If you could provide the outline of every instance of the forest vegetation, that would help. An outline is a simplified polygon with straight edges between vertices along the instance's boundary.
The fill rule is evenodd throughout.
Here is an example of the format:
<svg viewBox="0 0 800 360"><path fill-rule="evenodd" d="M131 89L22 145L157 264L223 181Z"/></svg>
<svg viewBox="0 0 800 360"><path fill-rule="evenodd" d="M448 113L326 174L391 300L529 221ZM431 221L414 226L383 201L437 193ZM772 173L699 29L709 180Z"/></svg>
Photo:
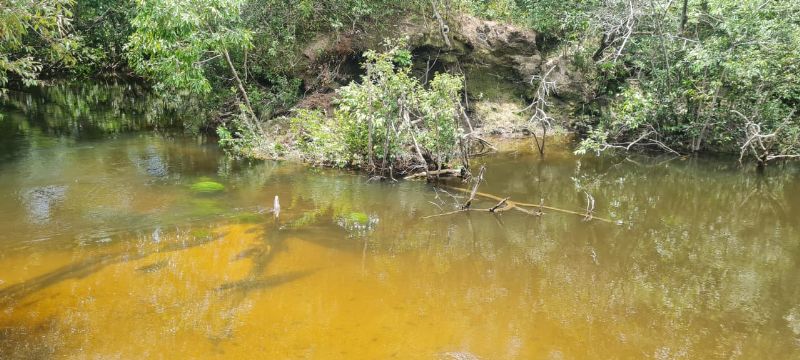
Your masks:
<svg viewBox="0 0 800 360"><path fill-rule="evenodd" d="M760 165L800 155L800 2L760 0L413 0L400 2L387 0L3 0L0 4L0 92L65 79L123 79L144 82L167 101L197 113L186 126L188 130L216 133L220 144L233 155L268 158L295 157L317 164L357 167L379 176L392 176L457 167L488 146L483 134L507 131L532 134L542 154L547 134L559 128L577 134L576 153L591 154L607 151L653 150L685 155L702 152L731 153Z"/></svg>

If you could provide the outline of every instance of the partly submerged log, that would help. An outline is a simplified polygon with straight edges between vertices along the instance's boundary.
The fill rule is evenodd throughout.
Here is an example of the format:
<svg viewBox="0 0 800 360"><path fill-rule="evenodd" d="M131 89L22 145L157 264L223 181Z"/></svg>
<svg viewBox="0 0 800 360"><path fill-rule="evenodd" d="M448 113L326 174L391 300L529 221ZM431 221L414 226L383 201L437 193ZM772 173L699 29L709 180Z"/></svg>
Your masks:
<svg viewBox="0 0 800 360"><path fill-rule="evenodd" d="M436 177L436 176L443 177L460 177L462 174L462 170L458 169L442 169L440 170L433 170L416 173L406 176L402 179L410 180L409 179L421 178Z"/></svg>
<svg viewBox="0 0 800 360"><path fill-rule="evenodd" d="M464 208L450 212L423 217L423 219L448 215L469 211L486 212L490 212L495 213L510 210L517 210L524 213L532 215L541 215L546 210L580 216L587 220L597 220L603 222L615 224L621 224L621 221L617 221L595 216L590 213L585 213L548 206L541 204L535 204L512 201L509 197L503 198L494 195L456 187L445 186L446 188L484 198L498 201L498 204L489 209L480 209ZM535 212L525 208L537 209Z"/></svg>

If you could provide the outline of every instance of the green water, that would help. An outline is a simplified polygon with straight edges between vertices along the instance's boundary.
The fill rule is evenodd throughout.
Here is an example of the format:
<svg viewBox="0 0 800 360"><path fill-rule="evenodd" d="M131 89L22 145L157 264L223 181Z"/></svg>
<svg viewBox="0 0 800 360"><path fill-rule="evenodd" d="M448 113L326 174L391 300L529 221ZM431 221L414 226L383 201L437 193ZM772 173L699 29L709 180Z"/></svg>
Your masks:
<svg viewBox="0 0 800 360"><path fill-rule="evenodd" d="M595 199L594 216L609 219L609 223L549 210L539 217L512 211L500 213L461 213L426 219L422 217L454 210L464 195L420 181L374 182L351 172L310 168L292 163L235 161L226 157L209 138L182 134L179 119L138 89L96 85L14 93L3 103L0 134L0 358L119 358L502 359L788 359L800 357L800 182L797 165L770 166L762 176L727 159L674 159L658 157L574 157L568 144L552 145L543 160L526 143L474 161L488 169L480 191L515 200L585 212L587 193ZM276 195L282 207L277 218L270 212ZM491 207L497 201L479 200L474 207ZM459 181L441 184L465 188Z"/></svg>

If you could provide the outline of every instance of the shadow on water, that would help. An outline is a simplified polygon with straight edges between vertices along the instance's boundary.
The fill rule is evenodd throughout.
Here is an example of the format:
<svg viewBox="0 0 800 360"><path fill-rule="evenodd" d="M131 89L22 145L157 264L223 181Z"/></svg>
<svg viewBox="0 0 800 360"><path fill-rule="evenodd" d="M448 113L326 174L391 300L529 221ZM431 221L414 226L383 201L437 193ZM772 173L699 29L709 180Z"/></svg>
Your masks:
<svg viewBox="0 0 800 360"><path fill-rule="evenodd" d="M290 237L299 237L318 245L333 249L355 252L359 250L356 242L348 241L345 230L339 229L340 234L331 234L331 227L325 223L334 221L333 213L330 209L314 210L314 214L323 214L311 220L300 218L302 226L281 227L278 222L267 222L263 227L264 234L259 244L241 252L229 261L235 261L250 259L252 264L246 280L222 284L219 290L238 290L245 294L252 290L267 288L305 277L317 271L312 270L275 275L262 278L272 260L279 254L288 250L284 241ZM126 250L100 255L66 265L28 280L0 289L0 306L4 307L16 304L19 300L44 289L67 280L84 278L114 264L139 260L154 254L180 251L214 242L225 237L225 233L202 236L190 236L190 240L183 239L160 244L151 249L131 251ZM157 272L168 265L168 261L160 261L137 268L136 271L143 273ZM330 241L335 238L344 239L340 241ZM298 221L286 221L291 224Z"/></svg>
<svg viewBox="0 0 800 360"><path fill-rule="evenodd" d="M296 280L306 277L318 271L318 269L313 270L299 271L294 271L282 274L266 276L261 278L249 279L226 283L219 286L216 290L223 291L236 291L246 293L273 287Z"/></svg>
<svg viewBox="0 0 800 360"><path fill-rule="evenodd" d="M261 238L256 246L247 249L232 257L228 261L233 262L248 259L252 262L246 275L242 280L225 282L216 287L215 306L217 314L233 313L248 305L246 301L252 292L262 291L305 278L315 273L321 269L299 270L267 275L269 265L277 255L288 250L284 240L293 233L280 230L277 224L270 221L263 225L264 236L254 235ZM212 236L192 237L188 240L180 237L167 243L158 244L152 248L121 251L96 256L64 266L26 281L0 289L0 308L16 307L21 308L42 300L36 299L28 303L19 302L35 293L68 280L85 278L115 264L136 261L152 255L181 251L226 239L225 233L216 233ZM0 330L0 358L38 359L51 357L59 348L63 347L59 333L63 331L58 316L40 321L35 327L26 327L21 324L5 324ZM234 317L219 315L217 326L207 330L206 338L216 347L231 339L237 323ZM169 260L161 260L138 267L133 270L142 275L157 273L169 265ZM34 341L31 339L47 339L47 343L35 348L28 346L43 340Z"/></svg>
<svg viewBox="0 0 800 360"><path fill-rule="evenodd" d="M160 261L147 265L138 268L135 270L141 272L146 273L154 273L159 271L169 265L169 262L166 260L162 260L164 261Z"/></svg>
<svg viewBox="0 0 800 360"><path fill-rule="evenodd" d="M297 271L281 274L264 276L273 260L280 254L289 251L285 241L290 237L301 238L309 242L328 248L342 250L346 248L343 242L330 241L330 239L340 237L331 233L330 227L314 227L317 223L323 221L323 217L316 218L312 221L305 219L305 212L299 219L286 221L291 225L303 222L303 226L281 226L279 221L269 222L263 226L264 234L258 244L242 251L232 258L231 261L239 261L245 259L250 259L252 265L247 276L243 280L225 283L219 286L217 290L234 290L244 295L252 291L276 286L306 277L320 270L316 269ZM316 210L312 213L329 213L329 211L322 211Z"/></svg>
<svg viewBox="0 0 800 360"><path fill-rule="evenodd" d="M49 287L67 280L84 278L114 264L139 260L156 253L165 253L183 250L203 245L220 239L225 235L218 235L195 238L177 243L163 245L150 250L134 252L124 251L101 255L64 266L44 274L22 282L0 289L0 308L14 305L21 299ZM163 265L155 264L137 269L143 272L155 271Z"/></svg>

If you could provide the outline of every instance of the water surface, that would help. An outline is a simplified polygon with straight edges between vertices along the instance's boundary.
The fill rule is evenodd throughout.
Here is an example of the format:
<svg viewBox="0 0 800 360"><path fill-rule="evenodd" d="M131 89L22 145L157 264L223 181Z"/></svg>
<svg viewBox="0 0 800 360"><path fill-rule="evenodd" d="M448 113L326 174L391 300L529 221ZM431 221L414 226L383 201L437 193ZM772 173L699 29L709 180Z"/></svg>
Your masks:
<svg viewBox="0 0 800 360"><path fill-rule="evenodd" d="M466 213L423 219L427 215L453 211L464 195L419 181L380 183L352 173L273 162L254 163L230 160L208 139L175 132L177 120L143 95L131 101L131 88L63 86L45 93L12 94L4 103L0 127L0 359L63 358L480 359L787 359L800 357L800 220L800 183L797 166L774 166L761 177L727 159L681 159L634 157L577 158L566 145L552 146L543 160L530 152L530 143L477 160L488 168L483 193L583 212L587 193L596 200L595 216L611 219L611 223L550 211L538 217L517 212ZM282 210L277 218L269 211L277 194ZM206 189L197 183L219 182L223 189ZM496 201L480 200L475 207L491 207Z"/></svg>

